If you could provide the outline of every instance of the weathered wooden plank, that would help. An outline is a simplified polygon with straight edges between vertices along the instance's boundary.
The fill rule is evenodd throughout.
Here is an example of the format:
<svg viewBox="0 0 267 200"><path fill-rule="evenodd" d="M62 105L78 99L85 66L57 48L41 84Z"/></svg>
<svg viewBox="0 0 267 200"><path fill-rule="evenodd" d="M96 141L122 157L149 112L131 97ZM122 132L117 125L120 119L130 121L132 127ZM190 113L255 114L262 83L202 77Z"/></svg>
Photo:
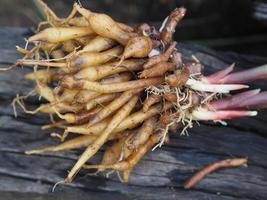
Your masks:
<svg viewBox="0 0 267 200"><path fill-rule="evenodd" d="M56 182L63 180L68 171L80 154L82 150L65 152L49 153L42 155L30 156L24 155L23 150L54 144L58 142L47 135L50 131L40 131L40 125L48 122L48 118L43 115L32 116L23 114L19 111L19 118L14 118L12 109L10 105L12 98L18 93L25 95L32 89L32 84L23 79L23 74L29 69L19 69L0 74L0 191L35 192L44 194L43 198L60 198L67 190L66 199L71 198L73 194L82 194L87 197L98 199L102 198L131 199L227 199L264 199L267 195L267 164L266 155L267 151L266 126L267 116L265 111L257 118L250 118L228 122L230 126L226 127L215 125L197 125L189 131L189 136L179 136L179 132L172 134L171 143L162 148L148 154L138 165L131 176L128 184L121 183L116 174L112 174L107 179L104 174L97 176L90 175L84 176L88 173L84 169L72 185L59 185L55 194L46 194ZM233 54L219 54L211 50L198 46L186 44L179 44L177 48L185 54L185 59L190 59L192 53L206 66L206 71L214 71L215 68L220 69L237 60L237 68L249 67L263 64L267 59L254 57L254 59ZM222 170L210 175L206 178L191 191L182 190L182 184L193 172L209 162L230 156L249 156L248 167L233 169ZM0 63L12 63L18 55L12 47L27 35L28 29L21 29L20 32L9 30L0 30L3 35L0 39L0 43L7 51L14 52L0 59ZM36 107L40 102L35 98L31 98L26 102ZM21 194L16 193L18 199L28 198L34 198L37 194L30 194L26 197ZM100 153L90 162L96 162L100 157ZM10 198L9 193L4 193L6 198ZM5 39L6 32L10 35Z"/></svg>

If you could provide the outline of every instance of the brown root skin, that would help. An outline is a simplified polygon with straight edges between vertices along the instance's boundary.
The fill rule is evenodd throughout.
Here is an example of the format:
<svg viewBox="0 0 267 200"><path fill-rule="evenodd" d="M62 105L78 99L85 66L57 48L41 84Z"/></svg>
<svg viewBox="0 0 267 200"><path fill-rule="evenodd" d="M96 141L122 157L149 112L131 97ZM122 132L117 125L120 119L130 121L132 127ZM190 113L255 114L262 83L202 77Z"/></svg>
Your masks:
<svg viewBox="0 0 267 200"><path fill-rule="evenodd" d="M175 69L175 65L169 62L160 62L156 64L155 65L148 69L143 70L141 74L140 73L139 78L146 78L162 76L167 72L170 71L174 71Z"/></svg>
<svg viewBox="0 0 267 200"><path fill-rule="evenodd" d="M204 67L201 63L191 62L192 63L187 63L183 66L189 69L191 75L192 74L199 74L203 71Z"/></svg>
<svg viewBox="0 0 267 200"><path fill-rule="evenodd" d="M188 68L186 67L185 67L181 70L176 70L174 74L166 76L165 79L166 83L171 86L174 87L180 87L184 85L188 79L190 75L190 72Z"/></svg>
<svg viewBox="0 0 267 200"><path fill-rule="evenodd" d="M177 95L174 93L165 93L163 97L165 97L163 98L170 102L175 103L177 102Z"/></svg>
<svg viewBox="0 0 267 200"><path fill-rule="evenodd" d="M207 175L219 169L224 168L240 167L241 166L247 164L247 158L230 158L232 159L228 159L217 161L216 161L206 166L200 170L191 177L185 182L184 187L186 189L190 189L193 187Z"/></svg>
<svg viewBox="0 0 267 200"><path fill-rule="evenodd" d="M182 55L180 52L176 51L174 52L173 52L171 57L171 61L177 68L181 68L183 66Z"/></svg>
<svg viewBox="0 0 267 200"><path fill-rule="evenodd" d="M145 100L143 104L143 111L146 112L148 111L151 106L161 101L162 99L162 97L158 95L154 94L152 94L148 96Z"/></svg>
<svg viewBox="0 0 267 200"><path fill-rule="evenodd" d="M151 36L152 32L152 28L149 24L145 23L141 24L136 28L137 33L139 34L137 35L144 36Z"/></svg>
<svg viewBox="0 0 267 200"><path fill-rule="evenodd" d="M95 140L93 144L87 147L87 148L76 163L69 173L66 179L65 180L66 183L70 183L74 177L82 167L87 161L89 159L95 154L106 141L109 136L112 132L120 123L126 116L128 116L131 111L134 107L137 102L139 96L135 96L117 112L109 123L107 127L99 137Z"/></svg>
<svg viewBox="0 0 267 200"><path fill-rule="evenodd" d="M183 125L180 123L174 123L169 127L169 131L176 133L176 131Z"/></svg>
<svg viewBox="0 0 267 200"><path fill-rule="evenodd" d="M167 62L169 59L175 48L177 43L176 42L172 42L168 49L162 54L149 58L148 62L144 64L143 68L145 69L149 69L150 68L156 64L162 62Z"/></svg>
<svg viewBox="0 0 267 200"><path fill-rule="evenodd" d="M173 35L175 31L177 25L185 15L186 11L187 10L183 7L179 8L177 8L173 11L171 13L168 18L167 22L166 22L165 26L164 26L160 36L161 40L166 44L170 43L173 39Z"/></svg>
<svg viewBox="0 0 267 200"><path fill-rule="evenodd" d="M171 116L171 112L169 111L167 111L163 113L160 117L159 122L159 126L165 127L172 122Z"/></svg>
<svg viewBox="0 0 267 200"><path fill-rule="evenodd" d="M123 31L131 33L132 32L134 32L134 28L129 25L126 24L121 22L117 22L118 25Z"/></svg>

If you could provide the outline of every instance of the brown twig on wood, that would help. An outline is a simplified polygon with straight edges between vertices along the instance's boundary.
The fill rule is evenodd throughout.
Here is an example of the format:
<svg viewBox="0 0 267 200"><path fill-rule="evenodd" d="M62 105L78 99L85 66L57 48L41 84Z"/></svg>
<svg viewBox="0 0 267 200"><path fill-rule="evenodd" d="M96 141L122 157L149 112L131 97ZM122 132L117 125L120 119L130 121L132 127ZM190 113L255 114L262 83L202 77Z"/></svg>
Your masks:
<svg viewBox="0 0 267 200"><path fill-rule="evenodd" d="M247 158L230 158L232 159L227 159L216 161L208 165L201 169L187 180L184 185L185 190L186 189L189 189L193 187L207 175L218 169L225 168L238 167L247 164Z"/></svg>

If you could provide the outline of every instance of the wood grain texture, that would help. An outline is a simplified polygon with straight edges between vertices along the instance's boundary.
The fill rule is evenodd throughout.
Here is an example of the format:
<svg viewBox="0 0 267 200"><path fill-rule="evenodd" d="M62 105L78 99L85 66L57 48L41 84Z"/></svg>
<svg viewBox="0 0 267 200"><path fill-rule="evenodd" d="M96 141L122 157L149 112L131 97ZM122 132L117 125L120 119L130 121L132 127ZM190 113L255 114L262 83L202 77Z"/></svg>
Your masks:
<svg viewBox="0 0 267 200"><path fill-rule="evenodd" d="M49 118L40 114L33 116L19 112L18 118L14 118L12 108L10 104L16 93L25 94L31 90L32 84L23 79L23 74L31 69L15 69L5 73L0 73L0 194L0 199L71 199L75 198L86 199L196 199L224 199L228 200L243 199L265 199L267 195L267 138L267 114L264 110L256 118L246 118L229 121L229 126L225 127L217 124L207 124L195 125L189 132L190 136L179 136L179 130L171 135L171 143L146 155L133 171L128 184L121 183L116 174L112 174L107 178L104 173L96 176L89 173L83 169L71 185L59 185L54 193L50 192L55 183L64 179L67 174L67 170L73 165L82 151L74 151L51 153L31 156L25 155L22 151L38 147L42 147L57 143L56 139L49 137L49 132L40 130L40 125L47 123ZM184 59L190 60L193 53L204 65L207 72L222 68L234 62L237 64L237 69L253 67L267 62L266 58L243 56L232 53L219 53L193 44L180 44L176 47L185 55ZM249 158L248 167L243 167L232 169L221 170L209 175L192 190L184 190L182 185L187 178L204 165L216 160L233 156L245 156ZM1 67L11 64L20 56L15 50L15 44L23 44L23 39L29 33L29 29L8 29L0 28L0 59ZM36 107L40 102L35 98L30 98L26 104ZM261 87L267 89L263 82L253 83L253 87ZM92 159L93 162L100 160L101 152Z"/></svg>

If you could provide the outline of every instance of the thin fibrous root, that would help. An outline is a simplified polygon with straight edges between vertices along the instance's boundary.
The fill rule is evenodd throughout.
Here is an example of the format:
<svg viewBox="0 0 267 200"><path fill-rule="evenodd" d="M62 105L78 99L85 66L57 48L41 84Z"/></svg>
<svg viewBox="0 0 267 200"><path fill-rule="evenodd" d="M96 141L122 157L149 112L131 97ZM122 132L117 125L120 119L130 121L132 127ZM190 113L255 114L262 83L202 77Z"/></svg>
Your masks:
<svg viewBox="0 0 267 200"><path fill-rule="evenodd" d="M8 71L12 69L18 65L16 64L14 64L10 66L5 68L0 68L0 71Z"/></svg>

